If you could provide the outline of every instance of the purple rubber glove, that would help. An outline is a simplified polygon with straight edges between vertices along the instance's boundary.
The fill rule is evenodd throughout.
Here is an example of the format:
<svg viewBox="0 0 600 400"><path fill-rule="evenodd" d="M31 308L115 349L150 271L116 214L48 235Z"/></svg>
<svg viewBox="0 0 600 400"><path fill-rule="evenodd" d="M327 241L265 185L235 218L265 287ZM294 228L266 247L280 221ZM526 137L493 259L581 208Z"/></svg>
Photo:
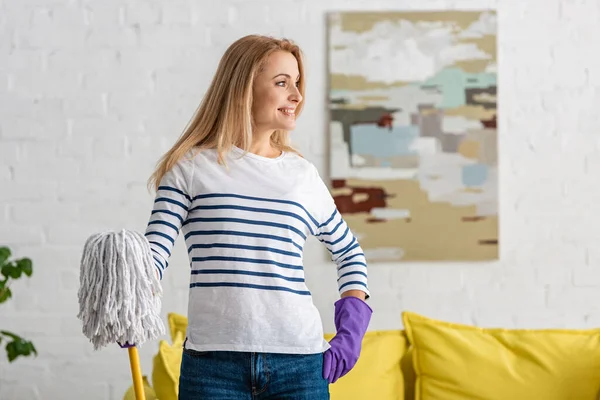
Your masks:
<svg viewBox="0 0 600 400"><path fill-rule="evenodd" d="M348 296L338 300L335 304L335 313L334 320L336 328L336 334L329 343L331 347L324 354L323 377L329 381L329 383L333 383L346 374L352 369L358 360L360 354L363 338L368 326L373 311L365 301L353 296Z"/></svg>

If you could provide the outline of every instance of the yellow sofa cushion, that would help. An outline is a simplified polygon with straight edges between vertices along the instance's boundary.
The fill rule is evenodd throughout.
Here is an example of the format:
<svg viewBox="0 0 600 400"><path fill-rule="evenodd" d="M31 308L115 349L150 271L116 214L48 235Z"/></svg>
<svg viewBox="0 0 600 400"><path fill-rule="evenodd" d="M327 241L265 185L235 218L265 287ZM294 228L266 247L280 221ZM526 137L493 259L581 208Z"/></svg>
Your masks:
<svg viewBox="0 0 600 400"><path fill-rule="evenodd" d="M407 350L407 342L403 330L390 330L388 331L368 331L363 340L361 353L358 362L350 372L329 386L332 400L361 400L366 399L389 400L404 400L404 386L401 361ZM334 334L325 334L326 341L331 340Z"/></svg>
<svg viewBox="0 0 600 400"><path fill-rule="evenodd" d="M404 387L404 400L415 400L415 392L416 374L413 367L413 356L414 350L407 338L408 348L401 360L401 368L403 377ZM403 332L406 338L406 333L404 330Z"/></svg>
<svg viewBox="0 0 600 400"><path fill-rule="evenodd" d="M436 320L405 311L402 315L407 335L413 348L413 364L416 375L416 400L464 400L475 399L498 400L530 400L534 399L553 400L596 400L600 391L600 329L578 330L567 330L488 329Z"/></svg>

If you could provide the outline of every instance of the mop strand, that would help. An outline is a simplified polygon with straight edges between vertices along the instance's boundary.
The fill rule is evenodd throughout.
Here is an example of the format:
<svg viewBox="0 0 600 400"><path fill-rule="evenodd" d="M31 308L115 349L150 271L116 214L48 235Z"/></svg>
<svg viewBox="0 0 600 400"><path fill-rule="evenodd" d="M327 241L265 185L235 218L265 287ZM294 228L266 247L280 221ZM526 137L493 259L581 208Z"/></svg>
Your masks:
<svg viewBox="0 0 600 400"><path fill-rule="evenodd" d="M79 309L78 317L83 323L82 332L93 344L95 350L113 343L140 345L149 340L155 339L166 331L160 315L162 289L156 273L150 246L145 236L138 232L123 229L119 232L111 231L92 235L86 240L80 266Z"/></svg>

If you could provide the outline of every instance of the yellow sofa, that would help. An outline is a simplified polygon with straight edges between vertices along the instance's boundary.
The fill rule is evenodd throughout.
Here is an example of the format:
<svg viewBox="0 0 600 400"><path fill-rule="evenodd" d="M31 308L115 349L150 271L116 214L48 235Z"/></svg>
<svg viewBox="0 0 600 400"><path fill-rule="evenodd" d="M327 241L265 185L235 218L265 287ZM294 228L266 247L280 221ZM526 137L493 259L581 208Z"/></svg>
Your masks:
<svg viewBox="0 0 600 400"><path fill-rule="evenodd" d="M365 335L360 359L352 371L330 386L331 400L381 400L598 400L600 393L600 329L577 330L557 329L488 329L436 320L411 312L403 312L402 317L404 330L370 331ZM176 314L168 314L172 345L162 340L153 361L152 386L146 385L151 399L177 400L179 368L187 318ZM326 334L326 340L332 339L333 334Z"/></svg>

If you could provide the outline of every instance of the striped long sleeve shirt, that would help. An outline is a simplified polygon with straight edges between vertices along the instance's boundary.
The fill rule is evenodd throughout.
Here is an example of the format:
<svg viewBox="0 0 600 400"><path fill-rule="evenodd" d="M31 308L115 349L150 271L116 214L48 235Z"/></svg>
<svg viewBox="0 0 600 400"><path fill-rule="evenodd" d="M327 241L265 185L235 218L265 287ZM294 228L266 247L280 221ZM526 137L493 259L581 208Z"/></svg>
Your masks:
<svg viewBox="0 0 600 400"><path fill-rule="evenodd" d="M186 348L202 351L218 350L309 354L326 351L330 346L323 338L322 322L305 281L303 258L304 245L309 236L314 236L327 248L337 268L337 284L340 295L348 290L361 290L370 296L367 284L367 266L365 256L356 238L337 209L331 194L313 164L292 153L284 153L276 158L266 158L235 147L227 157L227 166L218 163L216 150L203 150L194 154L190 152L165 174L159 184L146 233L161 280L169 267L169 260L176 240L180 235L184 238L189 260L190 276Z"/></svg>

